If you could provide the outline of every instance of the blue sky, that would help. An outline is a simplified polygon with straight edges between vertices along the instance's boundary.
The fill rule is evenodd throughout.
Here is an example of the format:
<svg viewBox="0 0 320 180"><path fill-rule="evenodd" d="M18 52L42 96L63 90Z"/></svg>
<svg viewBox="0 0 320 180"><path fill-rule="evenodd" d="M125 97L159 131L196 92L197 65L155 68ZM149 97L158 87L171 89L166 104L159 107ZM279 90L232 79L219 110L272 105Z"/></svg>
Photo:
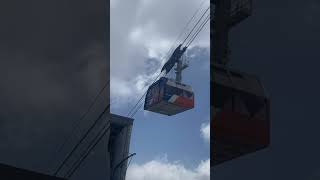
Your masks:
<svg viewBox="0 0 320 180"><path fill-rule="evenodd" d="M195 95L195 108L171 117L145 111L141 108L134 117L135 121L133 127L130 151L137 153L132 162L132 166L128 170L127 179L134 180L141 178L154 179L180 179L184 177L202 180L209 179L209 143L207 138L210 133L208 129L210 105L210 84L209 59L210 55L209 46L209 25L208 23L199 36L188 49L187 55L190 65L183 73L183 83L192 85ZM181 30L199 6L201 2L194 0L178 0L174 1L164 0L143 1L131 2L120 0L113 0L111 4L111 112L125 116L145 91L146 85L151 83L166 60L165 56ZM154 176L158 173L173 174L169 177ZM205 10L209 6L209 1L204 3L201 10ZM191 29L193 24L191 23L187 30ZM177 8L185 10L177 12ZM195 18L201 17L200 12ZM154 166L158 167L149 169Z"/></svg>

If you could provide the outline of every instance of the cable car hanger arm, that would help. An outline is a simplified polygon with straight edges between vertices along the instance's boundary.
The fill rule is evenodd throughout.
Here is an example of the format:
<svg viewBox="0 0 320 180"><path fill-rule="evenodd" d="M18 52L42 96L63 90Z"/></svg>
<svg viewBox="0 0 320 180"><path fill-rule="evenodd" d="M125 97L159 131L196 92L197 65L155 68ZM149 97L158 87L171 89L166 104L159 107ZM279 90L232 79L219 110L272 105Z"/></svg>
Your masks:
<svg viewBox="0 0 320 180"><path fill-rule="evenodd" d="M180 44L174 51L170 58L169 59L164 65L161 70L162 73L164 69L165 71L166 69L166 74L172 69L175 64L176 63L178 62L184 53L186 51L187 47L183 47L185 48L181 49L182 44Z"/></svg>

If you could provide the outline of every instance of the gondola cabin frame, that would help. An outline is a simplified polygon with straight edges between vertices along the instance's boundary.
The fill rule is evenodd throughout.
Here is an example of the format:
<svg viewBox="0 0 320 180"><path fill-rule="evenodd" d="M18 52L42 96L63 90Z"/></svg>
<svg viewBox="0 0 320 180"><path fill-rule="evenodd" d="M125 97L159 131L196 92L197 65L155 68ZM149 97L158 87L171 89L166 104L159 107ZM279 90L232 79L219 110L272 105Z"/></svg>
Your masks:
<svg viewBox="0 0 320 180"><path fill-rule="evenodd" d="M211 87L212 91L211 96L211 141L211 165L213 166L224 162L265 148L269 146L270 136L270 99L260 80L255 76L228 69L223 66L215 65L213 68Z"/></svg>
<svg viewBox="0 0 320 180"><path fill-rule="evenodd" d="M175 80L164 77L162 77L150 86L147 92L144 105L144 110L145 110L166 115L171 116L194 108L194 94L191 86L181 83L176 82Z"/></svg>

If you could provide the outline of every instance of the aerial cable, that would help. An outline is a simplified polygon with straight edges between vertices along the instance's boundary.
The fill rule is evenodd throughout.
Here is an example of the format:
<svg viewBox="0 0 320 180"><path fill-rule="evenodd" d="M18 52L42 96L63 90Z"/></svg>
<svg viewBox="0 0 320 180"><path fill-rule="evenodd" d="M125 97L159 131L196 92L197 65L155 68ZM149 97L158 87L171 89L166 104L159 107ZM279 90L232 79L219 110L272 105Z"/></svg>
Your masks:
<svg viewBox="0 0 320 180"><path fill-rule="evenodd" d="M176 43L184 33L191 22L195 17L196 16L203 5L205 1L206 1L208 0L203 0L198 8L194 13L187 23L185 27L183 28L178 36L167 53L165 57L165 59L169 57L170 53L174 47ZM137 106L143 98L147 92L146 90L145 92L142 96L134 106L129 112L127 115L128 116L132 113L133 109L137 107ZM154 83L160 75L152 82ZM145 87L147 87L146 85Z"/></svg>
<svg viewBox="0 0 320 180"><path fill-rule="evenodd" d="M82 163L88 156L90 153L96 146L101 140L109 130L110 128L110 127L109 123L106 123L96 136L94 138L91 142L87 148L82 154L80 158L75 162L72 165L72 166L67 172L64 177L69 179L79 167Z"/></svg>
<svg viewBox="0 0 320 180"><path fill-rule="evenodd" d="M144 93L138 101L130 111L128 112L127 117L129 117L129 116L138 105L146 94L147 92L146 90ZM152 83L153 83L161 76L162 72L160 72L155 79L154 79ZM146 85L144 88L147 87Z"/></svg>
<svg viewBox="0 0 320 180"><path fill-rule="evenodd" d="M208 15L206 19L198 30L197 32L189 42L187 45L188 48L190 45L202 30L206 24L207 24L210 19L210 15Z"/></svg>
<svg viewBox="0 0 320 180"><path fill-rule="evenodd" d="M200 25L192 36L187 43L186 45L187 49L189 46L194 40L201 31L210 18L210 12L208 15L207 13L208 9L209 11L210 5L203 14L196 24L190 32L188 36L187 36L185 40L189 39L188 38L191 34L195 28L201 21L204 15L207 14L207 15L203 22ZM136 113L141 107L143 104L142 102L138 107L133 113L131 117L133 117ZM182 43L183 44L185 41Z"/></svg>
<svg viewBox="0 0 320 180"><path fill-rule="evenodd" d="M143 105L139 105L139 104L142 100L145 95L146 95L147 91L145 91L145 92L134 106L128 113L127 116L131 115L129 116L132 118L140 108ZM204 12L200 18L192 29L184 40L181 44L184 44L185 42L189 37L202 19L203 17L207 12L210 8L210 5ZM204 0L188 22L186 26L184 27L182 32L179 35L175 42L178 40L184 32L186 29L186 28L194 18L198 12L201 8L205 0ZM154 83L161 74L161 72L153 82ZM170 49L167 55L170 53L171 49ZM175 43L172 45L174 46ZM145 87L147 87L146 85Z"/></svg>
<svg viewBox="0 0 320 180"><path fill-rule="evenodd" d="M191 22L195 17L196 16L203 5L207 0L203 0L196 11L195 11L193 15L189 20L183 29L182 29L180 33L172 45L165 57L165 58L169 58L168 57L174 48L174 46L175 46L177 42L184 33Z"/></svg>
<svg viewBox="0 0 320 180"><path fill-rule="evenodd" d="M210 14L209 12L197 28L190 38L187 40L186 45L186 47L189 43L190 45L190 43L195 36L197 36L198 32L201 31L202 25L203 27L205 23L206 24L207 19L210 18Z"/></svg>
<svg viewBox="0 0 320 180"><path fill-rule="evenodd" d="M102 139L106 134L109 131L110 127L110 126L103 132L102 132L101 136L97 138L99 139L94 143L86 154L82 158L77 165L70 173L65 176L66 177L69 179L80 166L85 159L87 158L90 153Z"/></svg>
<svg viewBox="0 0 320 180"><path fill-rule="evenodd" d="M194 34L191 38L186 45L186 47L189 47L190 45L198 35L207 23L208 22L210 18L210 14L208 14L204 21L202 23L197 30L195 34L194 32Z"/></svg>
<svg viewBox="0 0 320 180"><path fill-rule="evenodd" d="M109 103L104 109L102 112L90 127L83 136L80 140L72 150L67 156L61 164L57 169L54 174L56 176L64 166L66 163L71 157L78 148L80 145L85 139L96 125L102 117L107 111L108 109L109 111L110 105Z"/></svg>
<svg viewBox="0 0 320 180"><path fill-rule="evenodd" d="M170 53L174 47L174 46L176 43L184 33L186 29L191 22L194 18L198 12L201 8L203 4L206 0L203 0L200 5L198 9L197 9L193 15L189 20L186 25L182 30L172 45L165 57L165 59L166 57L167 59L170 54ZM128 118L131 113L133 115L129 117L132 117L133 117L137 111L138 110L134 111L134 110L142 100L143 98L147 93L147 91L145 91L145 92L134 106L128 113L128 115L127 113ZM154 83L158 78L161 74L161 72L155 79L152 83ZM146 85L145 87L147 87ZM132 113L133 112L135 113Z"/></svg>
<svg viewBox="0 0 320 180"><path fill-rule="evenodd" d="M135 105L130 111L127 115L127 117L128 117L132 118L141 107L143 103L143 101L141 105L140 103L143 99L146 94L147 94L147 90L146 89L144 93ZM152 83L156 82L158 78L162 75L162 72L160 72L156 78L152 81ZM146 85L145 87L147 87Z"/></svg>
<svg viewBox="0 0 320 180"><path fill-rule="evenodd" d="M70 133L61 145L55 152L55 153L52 157L50 161L51 162L55 159L58 154L63 150L66 145L70 140L72 136L75 132L76 129L78 129L81 123L85 118L91 110L94 105L98 100L101 95L104 91L109 84L110 86L110 80L108 80L101 89L89 106L87 110L83 114L80 119L75 122L74 123L72 130Z"/></svg>
<svg viewBox="0 0 320 180"><path fill-rule="evenodd" d="M187 36L181 44L184 44L185 42L189 37L193 31L197 26L202 19L203 17L207 12L210 8L211 7L208 7L197 22Z"/></svg>
<svg viewBox="0 0 320 180"><path fill-rule="evenodd" d="M140 111L140 109L143 105L144 102L140 103L140 104L134 112L130 117L131 118L133 118L135 114L136 114L139 109Z"/></svg>
<svg viewBox="0 0 320 180"><path fill-rule="evenodd" d="M187 28L192 21L198 13L206 0L203 0L196 11L195 11L193 15L189 20L186 25L182 30L179 35L178 35L176 39L167 53L164 57L165 57L165 59L169 57L170 53L174 47L176 43L185 32ZM129 116L133 112L137 112L138 111L133 111L138 105L146 94L147 92L146 90L145 92L134 106L128 113L127 116ZM154 83L161 74L161 72L155 79L152 83ZM134 115L130 117L132 117L136 114L134 113L132 114ZM147 87L146 85L145 87Z"/></svg>
<svg viewBox="0 0 320 180"><path fill-rule="evenodd" d="M197 36L201 31L210 19L210 14L211 13L207 14L206 18L205 18L197 29L196 31L188 41L188 42L186 43L188 47L196 36L197 38Z"/></svg>
<svg viewBox="0 0 320 180"><path fill-rule="evenodd" d="M110 127L110 125L103 133L102 132L102 131L105 127L99 132L99 133L90 144L88 148L91 146L90 150L85 154L83 154L82 159L77 161L78 163L75 168L71 171L71 168L68 172L67 177L71 177L73 174L89 154L100 141L102 138L106 133ZM96 124L97 122L102 116L110 106L110 103L105 109L99 116L97 120L95 122L89 129L86 133L78 143L60 166L55 173L56 176L61 169L61 168L65 165L67 161L82 142L87 136L92 129ZM88 113L99 97L105 88L106 88L107 84L106 84L99 93L98 95L90 105L88 109L80 119L77 124L73 129L71 134L73 133L76 128L78 128L78 127L80 123ZM175 46L174 45L181 36L185 30L186 28L194 18L197 13L200 9L205 0L201 3L201 4L199 8L194 14L187 24L184 28L184 29L179 35L172 46L173 47ZM187 47L191 44L198 34L202 29L207 22L209 20L205 20L207 21L201 26L200 30L196 32L196 35L193 35L191 39L187 44ZM204 15L208 10L210 8L208 8L198 21L182 44L184 44L187 39L198 24ZM60 152L68 141L71 139L69 137L62 145L59 149L58 152ZM136 113L141 107L143 103L139 105L139 106L134 113L130 116L133 117ZM137 106L142 99L146 93L148 91L146 91L139 100L138 102L133 109ZM162 73L160 73L155 79L153 82L155 82L157 79ZM129 115L132 111L132 110L127 114ZM98 141L94 142L98 137ZM98 135L101 134L103 134L99 137ZM73 164L74 168L75 164ZM168 55L170 52L169 50Z"/></svg>
<svg viewBox="0 0 320 180"><path fill-rule="evenodd" d="M207 14L206 18L202 22L188 41L186 45L186 47L189 47L190 45L201 31L208 21L209 21L210 17L210 12L208 15L207 12L210 7L208 7L196 24L193 28L188 35L185 40L189 39L188 38L191 34L195 28L201 21L204 15ZM143 103L139 104L143 98L147 91L146 91L139 100L136 104L134 108L136 108L135 112L134 110L130 117L131 118L136 114L138 110L142 107ZM132 110L130 112L132 112L133 108ZM127 114L129 115L131 113ZM183 44L185 41L182 43Z"/></svg>

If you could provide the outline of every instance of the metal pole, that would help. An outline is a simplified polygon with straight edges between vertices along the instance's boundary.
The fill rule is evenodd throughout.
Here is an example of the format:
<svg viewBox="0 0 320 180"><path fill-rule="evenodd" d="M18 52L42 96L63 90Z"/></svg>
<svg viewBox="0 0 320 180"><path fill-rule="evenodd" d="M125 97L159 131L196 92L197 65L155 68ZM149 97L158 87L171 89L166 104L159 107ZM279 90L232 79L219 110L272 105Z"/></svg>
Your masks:
<svg viewBox="0 0 320 180"><path fill-rule="evenodd" d="M177 67L175 69L176 73L175 71L176 75L176 82L181 83L182 79L182 72L186 67L187 69L188 65L187 63L183 64L184 60L183 62L183 57L185 56L181 56L181 57L177 63Z"/></svg>
<svg viewBox="0 0 320 180"><path fill-rule="evenodd" d="M182 77L181 78L182 74L181 76L182 72L182 60L180 59L177 64L177 67L175 68L176 72L175 71L176 75L176 82L181 83Z"/></svg>
<svg viewBox="0 0 320 180"><path fill-rule="evenodd" d="M111 180L114 180L114 176L117 169L118 168L130 158L136 155L136 153L134 153L130 154L130 155L126 157L116 165L112 172L112 175L111 178L112 176Z"/></svg>

